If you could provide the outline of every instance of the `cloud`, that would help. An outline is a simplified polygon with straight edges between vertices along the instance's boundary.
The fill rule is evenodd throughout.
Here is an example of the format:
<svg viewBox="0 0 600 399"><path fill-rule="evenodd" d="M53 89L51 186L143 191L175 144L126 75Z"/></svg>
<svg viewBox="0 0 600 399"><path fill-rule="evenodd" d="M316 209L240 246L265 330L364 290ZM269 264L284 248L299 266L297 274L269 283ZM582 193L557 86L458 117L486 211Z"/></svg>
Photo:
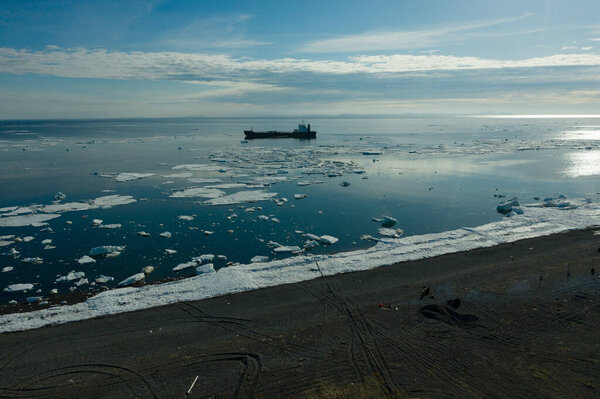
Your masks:
<svg viewBox="0 0 600 399"><path fill-rule="evenodd" d="M159 39L155 40L153 45L177 50L186 49L231 49L251 47L271 44L271 42L256 40L247 38L245 30L243 26L245 22L251 19L251 16L246 14L241 14L230 16L222 16L199 19L181 27L165 32Z"/></svg>
<svg viewBox="0 0 600 399"><path fill-rule="evenodd" d="M256 59L219 54L170 52L112 51L104 49L66 49L48 48L36 51L0 47L0 72L10 74L32 74L74 78L84 78L130 80L223 81L250 81L300 73L308 73L332 75L363 74L425 73L440 71L509 69L543 67L600 66L600 54L560 54L516 60L503 60L464 56L434 55L410 55L402 54L347 57L343 60L317 60L290 58L272 59Z"/></svg>
<svg viewBox="0 0 600 399"><path fill-rule="evenodd" d="M524 14L518 16L443 26L438 28L407 31L390 31L366 32L358 34L346 35L335 38L314 41L306 44L298 49L299 52L312 53L353 52L365 52L432 47L444 42L459 41L464 39L466 32L522 20L531 14ZM504 34L515 34L515 32L509 32Z"/></svg>
<svg viewBox="0 0 600 399"><path fill-rule="evenodd" d="M279 86L269 84L265 84L243 81L187 81L185 82L204 86L206 90L185 97L183 101L194 101L208 99L215 99L221 97L227 97L231 98L244 96L250 93L255 93L274 92L284 90L284 88Z"/></svg>

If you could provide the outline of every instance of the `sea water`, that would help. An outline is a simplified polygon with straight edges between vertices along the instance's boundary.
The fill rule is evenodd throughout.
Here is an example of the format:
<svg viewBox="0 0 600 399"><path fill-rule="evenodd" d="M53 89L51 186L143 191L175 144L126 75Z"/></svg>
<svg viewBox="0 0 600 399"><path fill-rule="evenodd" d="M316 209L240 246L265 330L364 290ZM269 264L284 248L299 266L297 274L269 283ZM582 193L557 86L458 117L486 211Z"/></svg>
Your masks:
<svg viewBox="0 0 600 399"><path fill-rule="evenodd" d="M329 235L340 239L332 245L322 243L302 253L328 254L371 247L379 234L381 216L393 216L405 236L441 232L467 226L477 226L507 217L495 211L497 203L516 196L521 203L540 202L546 197L561 195L598 201L600 165L600 119L590 118L530 118L456 117L375 118L311 118L311 128L318 131L316 140L269 139L244 142L242 130L292 130L299 120L288 118L241 119L208 119L202 118L48 121L0 121L0 222L14 214L14 207L84 202L108 195L132 196L137 202L105 208L60 212L44 226L0 227L0 272L0 297L1 304L33 296L48 297L53 288L62 293L113 288L124 278L140 272L144 266L154 266L154 271L146 277L146 283L195 275L194 267L175 272L173 268L203 254L222 255L212 260L216 269L249 262L256 255L278 260L298 254L273 252L276 245L304 247L308 239L305 234ZM206 190L222 198L240 191L269 193L272 197L257 202L210 206L210 198L173 196L185 189L215 186ZM81 265L76 261L96 247L105 245L125 246L118 256L97 257L95 263ZM84 272L87 283L79 279L61 283L55 281L72 271ZM140 179L118 182L119 172L154 174ZM26 292L4 292L4 288L21 282L35 285ZM119 229L101 229L92 220L101 219L103 224L121 224ZM100 275L115 277L108 283L94 283ZM40 257L42 262L26 263L23 259ZM62 192L68 197L57 202L56 193ZM212 183L198 183L199 179L216 181ZM158 234L169 231L169 239ZM42 207L31 213L43 214ZM295 194L307 195L295 200Z"/></svg>

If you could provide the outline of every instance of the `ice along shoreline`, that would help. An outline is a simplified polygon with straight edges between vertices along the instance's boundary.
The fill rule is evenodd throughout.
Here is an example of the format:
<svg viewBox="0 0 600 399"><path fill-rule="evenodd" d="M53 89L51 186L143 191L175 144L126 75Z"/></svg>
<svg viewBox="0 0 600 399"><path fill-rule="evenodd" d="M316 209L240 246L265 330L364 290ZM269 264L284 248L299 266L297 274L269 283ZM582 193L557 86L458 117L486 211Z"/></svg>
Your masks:
<svg viewBox="0 0 600 399"><path fill-rule="evenodd" d="M254 263L223 268L216 272L164 283L139 287L130 287L104 291L80 303L22 313L0 315L0 333L18 331L161 306L183 301L194 301L228 294L318 278L321 274L314 264L318 261L324 276L383 267L400 262L427 258L543 236L600 225L600 205L583 201L576 209L549 208L538 205L525 205L525 213L473 228L465 227L440 233L410 236L394 239L383 239L371 248L328 255L297 256L275 261Z"/></svg>

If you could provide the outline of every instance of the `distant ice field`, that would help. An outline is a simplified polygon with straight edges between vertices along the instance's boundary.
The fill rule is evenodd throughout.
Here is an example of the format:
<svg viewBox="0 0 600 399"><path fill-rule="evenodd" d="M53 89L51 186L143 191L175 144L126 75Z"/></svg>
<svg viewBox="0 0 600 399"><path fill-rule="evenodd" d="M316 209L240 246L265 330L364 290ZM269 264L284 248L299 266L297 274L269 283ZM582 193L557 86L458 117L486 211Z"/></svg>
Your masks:
<svg viewBox="0 0 600 399"><path fill-rule="evenodd" d="M317 140L258 140L242 143L244 128L290 130L299 119L154 119L94 121L2 121L0 129L0 303L43 301L55 295L75 291L97 292L114 288L130 277L142 275L138 284L185 276L220 281L224 268L236 269L236 279L250 278L239 265L253 264L251 260L290 262L309 256L322 257L381 246L391 234L402 235L402 239L535 216L540 209L523 207L524 215L508 217L495 211L499 203L515 196L522 203L542 204L547 197L574 199L591 208L600 200L600 124L597 119L420 118L314 118L309 121L317 132ZM285 267L273 282L288 282ZM223 281L206 292L223 292ZM397 222L392 226L384 226L386 215ZM581 211L539 208L549 212ZM563 220L560 228L572 227ZM534 234L547 234L542 228Z"/></svg>

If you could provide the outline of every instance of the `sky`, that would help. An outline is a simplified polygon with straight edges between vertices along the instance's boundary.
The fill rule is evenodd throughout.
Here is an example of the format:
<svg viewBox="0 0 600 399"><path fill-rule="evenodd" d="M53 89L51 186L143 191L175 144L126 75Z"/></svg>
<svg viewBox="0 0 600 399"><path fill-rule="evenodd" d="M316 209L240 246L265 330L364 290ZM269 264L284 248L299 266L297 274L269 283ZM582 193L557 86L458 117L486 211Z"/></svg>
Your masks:
<svg viewBox="0 0 600 399"><path fill-rule="evenodd" d="M222 117L347 115L486 114L599 114L600 99L600 3L596 0L558 1L460 1L431 0L265 1L149 1L123 0L118 2L49 0L39 1L0 1L0 119L163 117L197 116Z"/></svg>

